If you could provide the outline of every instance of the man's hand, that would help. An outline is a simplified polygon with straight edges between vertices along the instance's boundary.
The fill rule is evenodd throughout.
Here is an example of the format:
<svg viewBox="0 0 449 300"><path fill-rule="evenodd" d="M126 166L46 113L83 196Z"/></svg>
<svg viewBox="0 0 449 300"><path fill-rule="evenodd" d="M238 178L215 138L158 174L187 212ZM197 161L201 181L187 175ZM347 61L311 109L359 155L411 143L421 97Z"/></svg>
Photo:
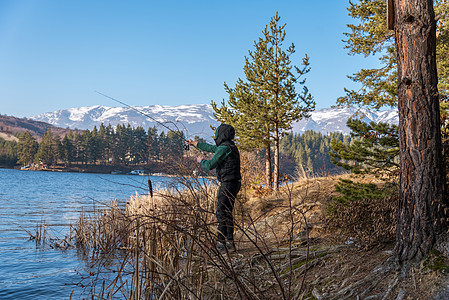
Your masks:
<svg viewBox="0 0 449 300"><path fill-rule="evenodd" d="M188 145L192 145L196 147L197 147L198 143L198 141L188 139L187 141L186 139L186 141Z"/></svg>
<svg viewBox="0 0 449 300"><path fill-rule="evenodd" d="M203 159L201 156L197 156L197 159L196 159L198 163L201 163L202 158Z"/></svg>

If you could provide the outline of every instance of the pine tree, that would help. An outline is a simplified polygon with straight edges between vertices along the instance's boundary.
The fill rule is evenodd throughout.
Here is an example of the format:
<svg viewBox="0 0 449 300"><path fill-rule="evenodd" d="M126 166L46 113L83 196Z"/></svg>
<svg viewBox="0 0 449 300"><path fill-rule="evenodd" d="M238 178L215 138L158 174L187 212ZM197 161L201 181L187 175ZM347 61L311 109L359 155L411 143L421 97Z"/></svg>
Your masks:
<svg viewBox="0 0 449 300"><path fill-rule="evenodd" d="M87 164L92 161L93 161L92 154L92 134L89 130L85 130L79 135L80 141L80 152L83 164Z"/></svg>
<svg viewBox="0 0 449 300"><path fill-rule="evenodd" d="M74 135L73 139L74 151L74 160L77 162L84 162L85 160L85 147L82 140L81 134L78 132L77 131Z"/></svg>
<svg viewBox="0 0 449 300"><path fill-rule="evenodd" d="M424 258L435 245L441 233L447 236L448 222L448 215L446 211L448 206L442 152L440 115L438 93L438 84L436 53L436 23L432 0L394 0L396 9L395 20L395 41L398 64L398 93L400 168L399 211L396 245L395 249L400 261L418 261Z"/></svg>
<svg viewBox="0 0 449 300"><path fill-rule="evenodd" d="M331 145L332 150L329 154L333 163L356 174L374 174L386 183L380 186L372 183L361 183L346 179L339 179L339 181L335 186L335 191L341 194L332 198L330 214L334 214L336 208L341 207L337 204L348 204L352 202L362 202L368 200L387 199L388 196L397 194L398 186L399 164L399 151L398 128L397 126L384 123L378 123L372 122L368 124L358 119L349 119L346 124L351 130L351 134L352 142L332 140Z"/></svg>
<svg viewBox="0 0 449 300"><path fill-rule="evenodd" d="M225 83L225 88L229 95L228 106L223 100L221 109L212 101L215 115L219 121L225 121L237 128L237 133L240 141L250 146L266 149L267 174L271 172L271 156L270 149L273 142L274 145L274 168L273 175L274 191L277 192L279 181L279 161L280 153L279 146L280 138L290 130L293 122L307 116L314 107L314 101L306 86L303 76L310 71L308 55L302 59L303 68L292 66L291 57L295 52L294 43L285 48L283 44L286 35L285 28L286 24L279 25L280 18L277 12L262 32L263 36L254 43L255 51L249 51L249 57L245 57L245 63L244 70L247 82L238 78L235 89L229 88ZM303 86L303 90L300 94L296 90L297 85ZM268 187L272 184L267 182Z"/></svg>
<svg viewBox="0 0 449 300"><path fill-rule="evenodd" d="M156 127L152 126L154 127L149 128L147 132L148 139L147 143L148 147L148 162L153 161L158 159L160 148L158 144L158 138L157 131Z"/></svg>
<svg viewBox="0 0 449 300"><path fill-rule="evenodd" d="M75 148L72 141L73 141L73 136L72 132L69 132L69 133L65 135L62 141L61 146L61 159L68 165L73 162L75 155Z"/></svg>
<svg viewBox="0 0 449 300"><path fill-rule="evenodd" d="M11 167L16 165L18 161L18 157L17 150L18 143L15 141L7 141L2 138L0 138L0 165Z"/></svg>
<svg viewBox="0 0 449 300"><path fill-rule="evenodd" d="M384 106L396 107L398 103L397 94L397 63L394 32L387 29L386 0L363 0L356 2L349 1L350 5L348 8L349 15L356 20L357 24L347 24L350 32L345 34L347 38L345 47L352 56L361 54L367 57L371 55L377 55L380 63L380 68L364 69L348 77L354 81L361 84L361 88L357 90L345 89L347 95L338 99L337 103L341 105L357 105L378 109ZM449 5L446 0L434 0L437 23L437 30L436 51L438 74L438 88L441 100L446 99L449 95L449 62L447 58L449 54Z"/></svg>
<svg viewBox="0 0 449 300"><path fill-rule="evenodd" d="M109 125L105 128L104 141L103 139L104 147L104 157L107 162L114 162L114 152L113 152L115 137L114 130L111 125L112 124L107 124Z"/></svg>
<svg viewBox="0 0 449 300"><path fill-rule="evenodd" d="M166 146L168 150L168 157L169 155L171 161L178 161L183 156L184 148L183 148L185 137L184 139L184 135L182 131L169 131L166 136Z"/></svg>
<svg viewBox="0 0 449 300"><path fill-rule="evenodd" d="M90 162L96 163L99 158L100 160L101 154L101 144L99 136L99 133L95 125L94 127L90 133L90 135L88 141L88 149L87 147L88 153L88 157Z"/></svg>
<svg viewBox="0 0 449 300"><path fill-rule="evenodd" d="M383 176L385 180L390 181L397 177L399 166L399 148L398 129L396 125L391 125L384 123L378 123L372 122L368 124L358 119L349 119L346 124L351 130L351 136L353 140L351 144L344 144L342 141L332 140L331 147L333 151L329 153L333 163L357 174L377 174L382 177Z"/></svg>
<svg viewBox="0 0 449 300"><path fill-rule="evenodd" d="M59 136L53 135L50 129L45 132L39 145L38 151L37 151L35 159L40 162L47 164L55 165L60 156L60 140Z"/></svg>
<svg viewBox="0 0 449 300"><path fill-rule="evenodd" d="M272 185L272 166L271 143L270 133L272 130L269 123L262 117L269 114L265 99L257 95L249 83L245 83L239 78L237 81L235 88L230 88L225 82L225 89L229 96L227 103L223 100L220 108L212 101L212 105L214 112L214 116L219 122L230 124L236 129L237 142L242 148L247 150L254 149L265 149L265 185L271 189ZM248 58L245 58L247 62L244 68L245 74L251 72L250 64Z"/></svg>
<svg viewBox="0 0 449 300"><path fill-rule="evenodd" d="M438 94L443 101L448 95L447 83L449 79L447 53L448 55L447 1L417 0L394 0L395 13L394 18L394 32L386 30L386 6L383 0L363 0L356 4L350 2L350 15L361 20L359 24L349 26L353 31L347 35L348 48L353 54L362 53L366 55L381 54L381 68L377 69L361 70L352 77L354 81L362 83L362 88L359 92L347 91L347 96L339 99L339 104L355 104L379 108L385 105L398 106L400 120L398 129L400 165L399 170L400 175L397 235L395 251L402 262L422 259L435 244L439 234L447 231L446 215L442 207L447 207L445 196L446 190L444 177L440 125L440 112Z"/></svg>
<svg viewBox="0 0 449 300"><path fill-rule="evenodd" d="M37 152L39 146L35 138L27 131L25 131L25 132L19 135L19 141L17 145L17 147L18 163L19 163L23 165L28 165L32 163Z"/></svg>
<svg viewBox="0 0 449 300"><path fill-rule="evenodd" d="M148 160L149 151L148 144L148 137L143 127L139 126L132 130L132 133L133 143L131 148L133 153L135 157L136 158L135 163L146 163Z"/></svg>
<svg viewBox="0 0 449 300"><path fill-rule="evenodd" d="M103 163L107 163L109 157L108 152L109 154L109 146L107 142L107 131L106 126L102 123L101 122L98 132L98 142L100 161Z"/></svg>
<svg viewBox="0 0 449 300"><path fill-rule="evenodd" d="M162 131L159 135L157 140L159 145L159 155L158 159L159 159L165 162L167 158L167 154L169 150L169 149L167 146L167 138L164 131Z"/></svg>

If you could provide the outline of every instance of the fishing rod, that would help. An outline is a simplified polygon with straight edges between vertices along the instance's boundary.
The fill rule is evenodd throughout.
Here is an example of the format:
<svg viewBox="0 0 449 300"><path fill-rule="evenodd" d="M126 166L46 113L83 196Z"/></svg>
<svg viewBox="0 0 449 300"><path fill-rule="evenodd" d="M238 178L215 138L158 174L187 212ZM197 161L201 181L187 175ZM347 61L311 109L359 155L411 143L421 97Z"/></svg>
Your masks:
<svg viewBox="0 0 449 300"><path fill-rule="evenodd" d="M183 135L178 128L177 129L177 131L173 130L161 122L144 112L130 105L112 97L98 91L94 91L97 93L107 98L123 105L131 109L148 118L172 132L176 134L181 137L184 141L184 150L188 151L189 149L189 145L186 140L185 140ZM149 194L152 199L153 197L153 188L151 180L148 177L148 184ZM176 127L176 124L173 125Z"/></svg>
<svg viewBox="0 0 449 300"><path fill-rule="evenodd" d="M176 134L183 139L184 139L184 136L178 128L175 129L177 129L176 131L170 128L164 124L146 113L141 111L134 107L125 103L124 102L112 97L98 91L94 91L97 93L107 98L123 105L154 121L155 122L160 125L172 132ZM184 148L185 150L189 150L189 145L184 141ZM177 127L175 123L174 125L176 127Z"/></svg>

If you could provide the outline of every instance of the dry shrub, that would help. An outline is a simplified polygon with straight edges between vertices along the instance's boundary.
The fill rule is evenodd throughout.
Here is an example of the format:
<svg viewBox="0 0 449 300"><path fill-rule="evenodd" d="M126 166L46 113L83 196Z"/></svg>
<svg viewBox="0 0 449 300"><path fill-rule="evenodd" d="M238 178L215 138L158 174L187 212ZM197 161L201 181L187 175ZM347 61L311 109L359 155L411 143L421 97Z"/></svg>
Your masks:
<svg viewBox="0 0 449 300"><path fill-rule="evenodd" d="M252 152L245 151L241 151L240 155L241 161L242 186L242 190L251 190L255 187L260 185L265 182L265 168L264 159L260 158L260 153L257 151L250 151Z"/></svg>
<svg viewBox="0 0 449 300"><path fill-rule="evenodd" d="M272 190L263 186L259 185L253 185L255 186L251 186L252 190L252 193L254 197L261 198L271 195L273 192Z"/></svg>
<svg viewBox="0 0 449 300"><path fill-rule="evenodd" d="M119 209L114 203L108 211L98 212L91 216L84 215L80 220L77 230L78 246L87 253L91 251L99 259L103 255L109 255L115 251L123 251L114 279L103 279L100 274L106 274L105 270L100 270L90 284L90 294L93 298L104 299L120 294L130 299L297 299L303 290L305 274L310 263L321 261L327 250L310 252L307 241L308 232L303 230L305 222L305 213L311 208L306 208L302 202L292 206L291 190L286 195L283 201L279 201L277 212L271 215L251 216L243 212L236 220L236 241L239 252L231 255L220 253L215 249L216 233L215 208L216 199L216 186L201 183L195 178L177 178L177 188L170 191L157 191L153 198L148 196L136 196L131 199L125 208ZM274 227L281 220L285 230L280 231Z"/></svg>
<svg viewBox="0 0 449 300"><path fill-rule="evenodd" d="M396 229L397 201L396 194L385 198L369 199L364 199L342 203L336 202L332 204L332 209L331 216L328 220L328 224L331 229L343 233L340 237L346 240L348 244L354 244L360 247L367 248L380 244L388 243L394 240Z"/></svg>

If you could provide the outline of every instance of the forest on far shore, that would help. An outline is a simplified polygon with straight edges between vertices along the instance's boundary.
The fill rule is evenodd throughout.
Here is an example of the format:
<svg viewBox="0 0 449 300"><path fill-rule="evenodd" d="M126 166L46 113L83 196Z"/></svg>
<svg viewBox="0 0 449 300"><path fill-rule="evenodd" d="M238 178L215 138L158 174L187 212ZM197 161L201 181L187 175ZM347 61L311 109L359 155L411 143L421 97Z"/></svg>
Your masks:
<svg viewBox="0 0 449 300"><path fill-rule="evenodd" d="M133 167L139 166L149 169L153 166L171 162L187 155L184 149L184 142L185 138L182 132L158 132L155 126L146 130L142 127L133 127L129 125L119 125L115 128L110 125L101 124L98 129L79 131L71 131L62 138L49 129L45 133L40 142L27 131L15 134L19 141L10 141L0 138L0 166L9 167L32 165L38 165L49 167L57 165L70 166L76 165L80 168L98 165ZM350 136L339 133L324 134L311 131L307 131L302 134L289 133L281 139L281 173L291 175L309 176L333 174L339 173L343 170L331 163L329 153L332 139L348 144L352 141ZM256 154L261 156L264 152L255 149ZM149 170L153 173L158 170ZM194 138L200 140L199 136Z"/></svg>

